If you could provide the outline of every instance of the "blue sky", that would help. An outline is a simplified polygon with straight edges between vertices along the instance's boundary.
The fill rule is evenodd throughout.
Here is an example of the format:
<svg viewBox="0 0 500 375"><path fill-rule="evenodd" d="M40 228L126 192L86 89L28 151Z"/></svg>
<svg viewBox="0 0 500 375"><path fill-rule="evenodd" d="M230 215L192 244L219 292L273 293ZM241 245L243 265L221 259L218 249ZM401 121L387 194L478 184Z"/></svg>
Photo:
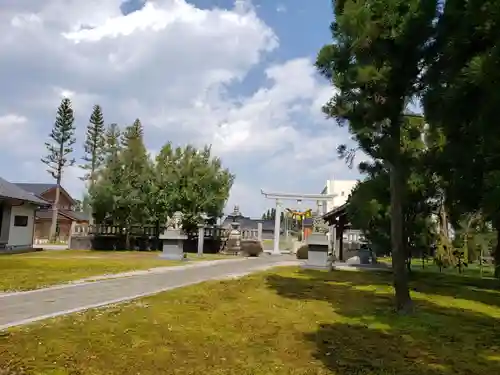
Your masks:
<svg viewBox="0 0 500 375"><path fill-rule="evenodd" d="M180 145L191 143L199 146L209 143L236 176L228 207L238 204L245 215L258 216L271 205L260 194L260 188L287 192L320 193L327 179L351 179L359 176L336 157L335 148L350 139L345 129L339 129L333 120L325 120L320 107L334 93L334 87L316 74L313 64L319 48L330 40L329 27L333 15L330 1L216 0L127 0L43 0L8 1L0 9L0 48L10 53L0 55L0 74L2 97L0 104L0 176L12 181L51 182L40 161L59 101L64 96L71 97L75 110L78 141L74 157L81 158L84 131L93 104L102 104L106 122L115 122L124 127L138 117L144 125L146 145L153 156L168 140ZM85 189L79 179L82 170L74 166L66 171L62 185L78 198Z"/></svg>

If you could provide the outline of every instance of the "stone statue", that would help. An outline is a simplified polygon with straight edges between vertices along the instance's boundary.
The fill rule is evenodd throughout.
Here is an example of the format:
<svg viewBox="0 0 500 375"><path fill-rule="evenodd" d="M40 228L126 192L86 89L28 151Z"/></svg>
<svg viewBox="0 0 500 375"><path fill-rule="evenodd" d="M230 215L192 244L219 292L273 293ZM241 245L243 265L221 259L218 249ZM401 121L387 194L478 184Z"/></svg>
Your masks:
<svg viewBox="0 0 500 375"><path fill-rule="evenodd" d="M317 216L313 221L313 232L325 234L329 232L329 227L327 223L325 222L321 216Z"/></svg>
<svg viewBox="0 0 500 375"><path fill-rule="evenodd" d="M182 212L176 212L170 217L168 217L165 227L168 229L176 229L174 230L182 229L182 222L183 216Z"/></svg>
<svg viewBox="0 0 500 375"><path fill-rule="evenodd" d="M178 211L173 214L173 218L175 227L175 229L182 229L182 222L183 216L184 216L182 212Z"/></svg>
<svg viewBox="0 0 500 375"><path fill-rule="evenodd" d="M170 229L177 229L175 228L176 224L175 221L173 217L168 217L166 222L165 227L167 230Z"/></svg>

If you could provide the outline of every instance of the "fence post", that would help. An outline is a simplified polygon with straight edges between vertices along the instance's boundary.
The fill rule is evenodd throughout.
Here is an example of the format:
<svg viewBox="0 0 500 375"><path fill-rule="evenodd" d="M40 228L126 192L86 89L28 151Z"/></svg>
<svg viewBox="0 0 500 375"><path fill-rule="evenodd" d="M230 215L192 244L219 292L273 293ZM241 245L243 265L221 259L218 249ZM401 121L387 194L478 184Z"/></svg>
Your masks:
<svg viewBox="0 0 500 375"><path fill-rule="evenodd" d="M257 226L257 233L258 241L261 242L262 242L262 226L263 226L261 222L259 222Z"/></svg>
<svg viewBox="0 0 500 375"><path fill-rule="evenodd" d="M203 256L204 239L205 229L205 225L203 224L199 224L198 227L198 245L197 252L198 256Z"/></svg>
<svg viewBox="0 0 500 375"><path fill-rule="evenodd" d="M69 232L68 243L68 249L71 249L71 241L72 237L75 233L76 223L76 221L72 221L71 224Z"/></svg>

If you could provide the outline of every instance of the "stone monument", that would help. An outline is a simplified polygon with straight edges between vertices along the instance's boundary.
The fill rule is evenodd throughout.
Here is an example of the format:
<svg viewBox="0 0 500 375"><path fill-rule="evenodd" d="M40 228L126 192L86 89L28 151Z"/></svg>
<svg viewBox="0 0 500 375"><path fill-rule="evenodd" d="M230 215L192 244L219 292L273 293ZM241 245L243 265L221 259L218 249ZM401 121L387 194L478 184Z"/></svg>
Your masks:
<svg viewBox="0 0 500 375"><path fill-rule="evenodd" d="M241 250L241 229L240 231L241 224L235 219L241 215L239 210L239 206L235 206L232 214L233 218L233 222L230 223L230 228L227 242L225 252L227 254L234 255L238 255Z"/></svg>
<svg viewBox="0 0 500 375"><path fill-rule="evenodd" d="M162 243L162 252L160 255L161 258L171 260L184 260L185 258L183 248L183 244L187 237L182 231L182 226L180 223L179 215L175 216L175 213L173 217L168 219L164 232L160 234L159 238Z"/></svg>
<svg viewBox="0 0 500 375"><path fill-rule="evenodd" d="M328 226L321 217L316 217L313 222L313 232L307 237L306 242L308 246L308 258L306 262L303 266L306 268L320 269L331 270L332 266L332 259L329 253L329 241L327 236Z"/></svg>

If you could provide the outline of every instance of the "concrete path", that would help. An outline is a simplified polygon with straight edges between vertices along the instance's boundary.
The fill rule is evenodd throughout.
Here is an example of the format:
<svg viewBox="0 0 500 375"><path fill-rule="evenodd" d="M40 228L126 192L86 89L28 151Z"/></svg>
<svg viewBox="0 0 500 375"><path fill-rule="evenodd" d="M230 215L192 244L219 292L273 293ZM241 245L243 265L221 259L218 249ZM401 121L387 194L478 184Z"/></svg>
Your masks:
<svg viewBox="0 0 500 375"><path fill-rule="evenodd" d="M301 263L290 256L263 256L258 258L241 259L241 261L223 262L218 261L208 264L204 267L167 267L164 272L156 272L141 274L86 283L69 284L38 290L0 295L0 330L41 320L106 305L122 302L176 288L194 284L209 280L239 277L255 272L278 266L297 265Z"/></svg>

